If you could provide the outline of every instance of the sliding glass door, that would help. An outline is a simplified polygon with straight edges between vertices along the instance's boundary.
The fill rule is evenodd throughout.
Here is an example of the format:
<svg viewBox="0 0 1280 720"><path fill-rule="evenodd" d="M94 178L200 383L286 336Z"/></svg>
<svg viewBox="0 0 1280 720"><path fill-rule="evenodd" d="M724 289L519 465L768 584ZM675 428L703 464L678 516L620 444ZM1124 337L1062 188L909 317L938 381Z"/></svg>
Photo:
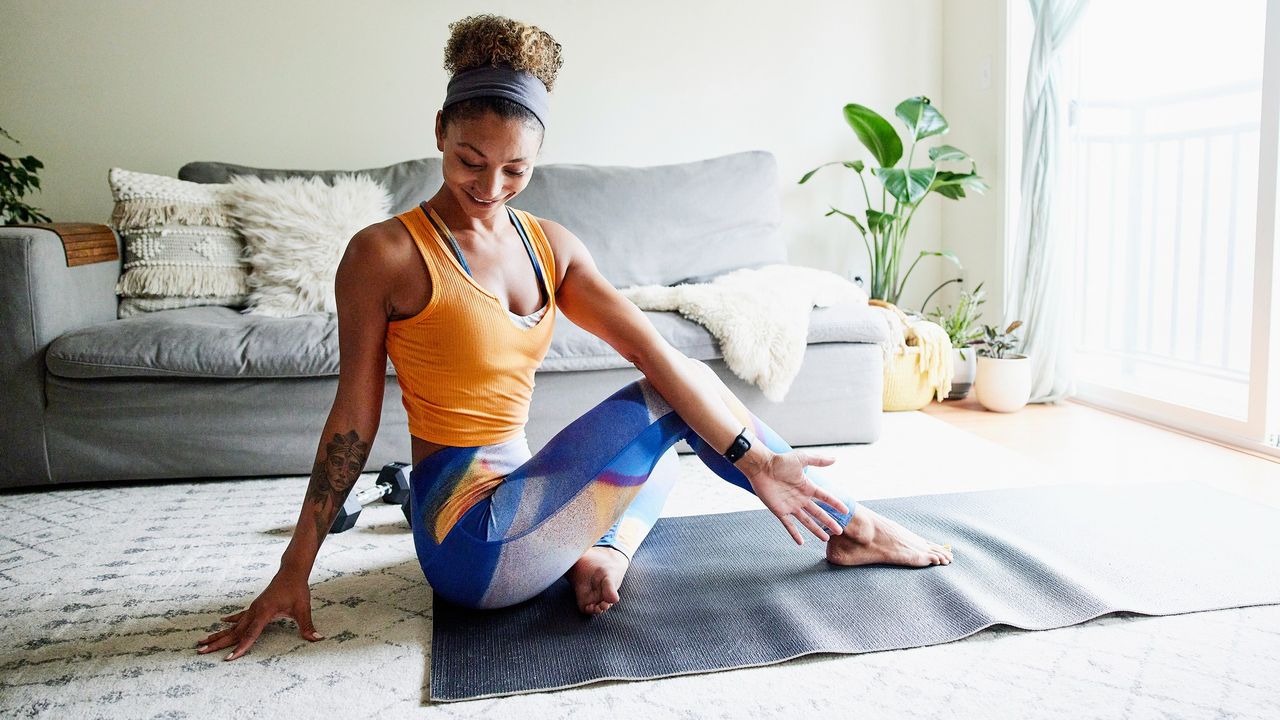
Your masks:
<svg viewBox="0 0 1280 720"><path fill-rule="evenodd" d="M1062 173L1063 231L1070 240L1068 269L1073 296L1077 398L1264 452L1275 445L1280 419L1275 245L1278 114L1280 110L1280 0L1216 0L1212 3L1152 3L1145 0L1096 0L1090 3L1063 55L1063 100L1068 110Z"/></svg>

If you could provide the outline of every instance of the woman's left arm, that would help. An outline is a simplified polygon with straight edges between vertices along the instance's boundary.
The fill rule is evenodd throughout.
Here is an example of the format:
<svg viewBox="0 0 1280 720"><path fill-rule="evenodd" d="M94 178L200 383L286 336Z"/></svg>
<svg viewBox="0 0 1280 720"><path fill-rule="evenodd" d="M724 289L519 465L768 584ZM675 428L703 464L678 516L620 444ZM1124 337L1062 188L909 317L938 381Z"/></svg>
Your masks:
<svg viewBox="0 0 1280 720"><path fill-rule="evenodd" d="M657 391L701 438L720 453L729 447L743 427L722 399L717 379L706 376L703 368L667 342L640 309L603 277L580 239L554 221L538 219L555 253L557 274L561 276L555 290L557 306L573 323L604 340L643 373ZM798 545L804 539L786 518L791 515L823 541L829 538L822 525L839 534L841 525L814 502L819 499L841 512L848 512L847 505L808 479L802 471L805 465L830 465L835 459L793 450L779 455L754 438L750 450L735 463L748 479L758 497L776 515Z"/></svg>

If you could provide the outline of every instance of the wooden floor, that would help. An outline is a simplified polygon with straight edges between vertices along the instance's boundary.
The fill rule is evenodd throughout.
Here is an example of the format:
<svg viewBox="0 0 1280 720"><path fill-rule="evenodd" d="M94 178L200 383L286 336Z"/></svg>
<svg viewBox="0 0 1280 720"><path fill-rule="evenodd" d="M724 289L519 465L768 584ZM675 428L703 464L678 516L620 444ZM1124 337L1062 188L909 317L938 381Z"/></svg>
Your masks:
<svg viewBox="0 0 1280 720"><path fill-rule="evenodd" d="M1016 413L986 412L971 394L963 400L930 403L923 411L970 433L1088 478L1120 472L1164 479L1192 479L1278 507L1280 507L1280 462L1252 454L1070 400L1064 402L1030 404Z"/></svg>

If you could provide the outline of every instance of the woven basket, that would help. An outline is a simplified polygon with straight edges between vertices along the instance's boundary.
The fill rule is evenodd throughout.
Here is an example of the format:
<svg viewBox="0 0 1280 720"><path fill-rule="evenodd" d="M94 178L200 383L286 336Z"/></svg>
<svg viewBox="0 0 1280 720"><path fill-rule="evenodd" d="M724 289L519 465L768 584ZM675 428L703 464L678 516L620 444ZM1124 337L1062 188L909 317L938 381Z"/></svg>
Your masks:
<svg viewBox="0 0 1280 720"><path fill-rule="evenodd" d="M927 376L920 371L921 347L908 345L900 352L884 358L883 411L904 411L921 409L930 403L935 392L928 382ZM905 327L909 324L907 316L893 304L873 298L869 303L890 309L899 317Z"/></svg>
<svg viewBox="0 0 1280 720"><path fill-rule="evenodd" d="M897 411L918 410L928 405L933 398L934 392L925 375L919 371L920 347L907 346L904 352L886 357L884 361L884 378L883 411Z"/></svg>

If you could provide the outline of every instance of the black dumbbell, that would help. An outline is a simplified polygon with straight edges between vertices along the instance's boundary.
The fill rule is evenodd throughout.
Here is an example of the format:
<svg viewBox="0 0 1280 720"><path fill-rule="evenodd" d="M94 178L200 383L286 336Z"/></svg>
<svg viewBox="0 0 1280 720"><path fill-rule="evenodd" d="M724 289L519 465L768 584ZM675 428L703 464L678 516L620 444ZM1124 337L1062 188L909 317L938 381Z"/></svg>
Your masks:
<svg viewBox="0 0 1280 720"><path fill-rule="evenodd" d="M340 533L350 529L355 525L364 505L379 499L388 504L401 504L406 517L410 517L408 511L410 492L409 478L411 467L407 462L392 462L385 465L380 472L374 487L349 495L335 517L329 532Z"/></svg>

